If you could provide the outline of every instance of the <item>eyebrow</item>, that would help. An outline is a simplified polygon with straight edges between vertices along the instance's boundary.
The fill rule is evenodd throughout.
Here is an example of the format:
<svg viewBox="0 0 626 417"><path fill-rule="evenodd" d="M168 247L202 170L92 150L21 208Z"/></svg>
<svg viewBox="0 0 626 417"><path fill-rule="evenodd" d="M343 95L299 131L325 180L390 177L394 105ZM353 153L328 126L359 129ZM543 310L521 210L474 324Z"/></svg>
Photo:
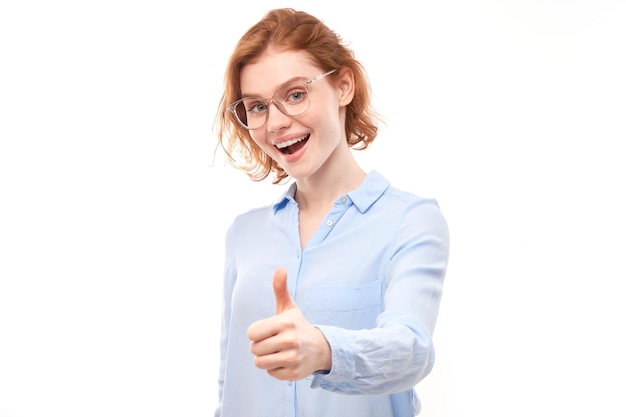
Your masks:
<svg viewBox="0 0 626 417"><path fill-rule="evenodd" d="M311 79L304 76L297 76L289 79L279 85L274 89L274 93L286 85L292 83L296 81L301 80L305 81ZM243 97L256 97L263 98L261 95L257 94L244 93L242 90L241 95Z"/></svg>

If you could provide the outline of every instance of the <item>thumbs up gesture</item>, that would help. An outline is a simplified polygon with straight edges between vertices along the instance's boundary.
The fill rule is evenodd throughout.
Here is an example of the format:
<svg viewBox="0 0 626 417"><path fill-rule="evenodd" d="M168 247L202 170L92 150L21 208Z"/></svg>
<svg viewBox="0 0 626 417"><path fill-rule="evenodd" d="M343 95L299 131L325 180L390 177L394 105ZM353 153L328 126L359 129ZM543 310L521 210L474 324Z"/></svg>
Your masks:
<svg viewBox="0 0 626 417"><path fill-rule="evenodd" d="M247 336L252 341L251 352L255 355L254 364L259 368L265 370L276 379L293 381L303 378L318 370L331 370L331 353L330 348L322 332L307 321L290 295L287 284L287 272L285 268L279 268L274 272L273 285L276 303L276 315L253 323L248 329Z"/></svg>
<svg viewBox="0 0 626 417"><path fill-rule="evenodd" d="M287 272L285 268L279 268L274 272L273 282L273 286L276 302L276 315L280 314L285 311L290 309L297 308L297 306L291 297L288 289L287 280Z"/></svg>

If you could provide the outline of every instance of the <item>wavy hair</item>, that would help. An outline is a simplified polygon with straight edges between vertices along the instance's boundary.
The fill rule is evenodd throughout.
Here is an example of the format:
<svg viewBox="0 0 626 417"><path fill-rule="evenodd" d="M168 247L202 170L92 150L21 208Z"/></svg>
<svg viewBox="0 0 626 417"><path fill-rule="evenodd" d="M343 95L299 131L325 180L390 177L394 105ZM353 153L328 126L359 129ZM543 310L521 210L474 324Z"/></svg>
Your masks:
<svg viewBox="0 0 626 417"><path fill-rule="evenodd" d="M229 104L241 98L240 73L243 66L253 62L270 47L280 50L301 50L306 52L315 64L325 71L347 67L353 72L355 79L355 96L346 109L345 129L348 145L352 148L360 150L368 147L376 137L379 129L375 122L381 120L371 105L371 89L362 64L355 58L354 53L343 41L341 37L312 15L289 8L270 10L259 22L255 24L241 37L229 59L224 76L224 90L215 120L219 145L223 148L233 166L246 172L252 180L261 181L273 173L275 185L288 177L286 171L265 153L252 139L249 131L241 126L227 108ZM337 73L328 76L332 79Z"/></svg>

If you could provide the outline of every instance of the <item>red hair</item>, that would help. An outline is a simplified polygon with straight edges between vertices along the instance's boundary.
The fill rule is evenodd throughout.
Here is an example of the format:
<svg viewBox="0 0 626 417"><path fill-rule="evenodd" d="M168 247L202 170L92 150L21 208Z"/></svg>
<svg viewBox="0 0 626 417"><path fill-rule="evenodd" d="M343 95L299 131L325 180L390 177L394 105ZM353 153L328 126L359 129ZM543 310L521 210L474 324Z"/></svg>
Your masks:
<svg viewBox="0 0 626 417"><path fill-rule="evenodd" d="M340 36L331 30L320 20L304 12L287 8L270 10L261 20L250 28L239 40L228 62L224 78L225 88L216 118L217 132L219 143L226 152L231 163L237 168L243 170L255 181L260 181L274 173L274 183L279 183L288 176L282 167L261 150L252 139L249 131L238 124L232 113L226 109L229 104L241 98L240 73L243 66L253 62L270 47L280 50L306 51L313 63L325 71L343 68L348 68L353 72L355 80L355 96L346 109L345 129L348 145L356 149L366 149L376 136L379 129L375 123L378 116L372 108L370 87L362 64L355 59L353 51L345 45ZM328 76L331 80L337 73Z"/></svg>

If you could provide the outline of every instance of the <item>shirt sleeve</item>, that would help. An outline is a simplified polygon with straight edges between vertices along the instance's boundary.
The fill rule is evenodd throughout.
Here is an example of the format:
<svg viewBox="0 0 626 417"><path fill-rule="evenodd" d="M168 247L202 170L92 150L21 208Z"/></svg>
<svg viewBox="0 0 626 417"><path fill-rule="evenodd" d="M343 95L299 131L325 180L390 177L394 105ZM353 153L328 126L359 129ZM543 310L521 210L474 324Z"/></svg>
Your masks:
<svg viewBox="0 0 626 417"><path fill-rule="evenodd" d="M231 306L232 294L236 279L236 274L234 248L233 244L235 231L235 222L229 228L226 234L225 245L225 256L223 282L223 291L221 321L220 356L220 363L218 379L218 404L214 413L214 417L221 417L221 410L226 362L226 358L229 340L229 334L231 311Z"/></svg>
<svg viewBox="0 0 626 417"><path fill-rule="evenodd" d="M380 395L404 391L412 388L430 372L434 364L435 356L432 337L438 313L449 254L449 234L447 224L437 204L432 200L421 200L408 206L404 216L397 226L396 238L392 244L385 277L383 312L377 317L375 328L351 331L339 327L319 325L331 348L332 366L330 372L314 374L311 386L339 393Z"/></svg>

